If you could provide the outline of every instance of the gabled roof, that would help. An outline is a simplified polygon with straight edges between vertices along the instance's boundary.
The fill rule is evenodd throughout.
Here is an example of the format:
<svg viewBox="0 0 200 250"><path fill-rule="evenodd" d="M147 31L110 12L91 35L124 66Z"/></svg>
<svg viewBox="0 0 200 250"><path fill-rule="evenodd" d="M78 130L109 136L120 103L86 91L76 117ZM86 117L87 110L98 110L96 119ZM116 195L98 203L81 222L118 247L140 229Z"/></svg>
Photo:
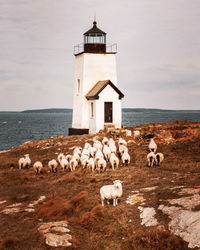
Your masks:
<svg viewBox="0 0 200 250"><path fill-rule="evenodd" d="M84 35L92 35L96 34L101 35L106 35L106 33L101 30L96 26L97 22L95 20L93 23L93 27L91 29L84 33Z"/></svg>
<svg viewBox="0 0 200 250"><path fill-rule="evenodd" d="M86 94L86 98L87 100L91 100L98 99L99 97L100 92L108 85L110 85L119 95L119 99L121 99L125 96L124 95L110 80L105 80L101 81L98 81L90 91Z"/></svg>

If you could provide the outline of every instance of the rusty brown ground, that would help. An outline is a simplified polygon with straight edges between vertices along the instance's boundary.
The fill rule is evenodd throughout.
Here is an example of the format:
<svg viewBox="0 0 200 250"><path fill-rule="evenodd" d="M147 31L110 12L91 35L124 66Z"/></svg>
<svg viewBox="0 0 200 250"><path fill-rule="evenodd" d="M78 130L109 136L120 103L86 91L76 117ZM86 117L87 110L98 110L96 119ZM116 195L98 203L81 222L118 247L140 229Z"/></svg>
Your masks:
<svg viewBox="0 0 200 250"><path fill-rule="evenodd" d="M181 197L170 190L174 187L181 186L193 188L200 186L200 123L178 122L165 124L154 124L142 125L135 128L127 128L133 131L139 129L141 134L138 138L128 137L122 132L111 131L106 133L102 132L97 135L102 138L105 134L109 137L114 136L115 140L121 135L129 142L128 146L131 157L131 163L129 167L122 167L118 170L107 169L104 174L90 173L80 167L73 172L63 172L60 168L57 174L50 174L47 170L47 162L56 157L56 152L71 153L72 147L78 145L83 146L85 142L92 142L92 136L88 135L67 137L61 137L40 141L34 141L0 154L0 201L6 200L8 205L21 201L24 206L43 195L47 197L45 201L33 213L23 212L8 215L0 213L0 249L53 249L45 244L44 240L37 229L40 222L57 221L65 219L69 222L69 226L73 239L72 246L67 249L178 249L188 249L188 244L178 237L170 234L167 229L168 217L158 210L158 206L168 199ZM132 205L126 204L126 198L134 191L153 186L159 186L155 191L144 192L145 205L156 209L156 217L161 225L165 226L166 232L156 227L148 227L142 226L138 207L139 203ZM114 179L119 179L123 181L123 195L118 206L107 205L102 208L100 204L99 190L102 185L111 184ZM148 168L146 162L146 156L148 152L148 140L153 135L158 145L158 152L163 152L165 156L164 162L158 168ZM17 166L18 159L26 153L29 153L32 161L41 160L46 168L42 175L35 175L32 168L19 170ZM0 212L3 208L4 204L0 204ZM199 206L194 210L200 210ZM65 249L60 247L56 249Z"/></svg>

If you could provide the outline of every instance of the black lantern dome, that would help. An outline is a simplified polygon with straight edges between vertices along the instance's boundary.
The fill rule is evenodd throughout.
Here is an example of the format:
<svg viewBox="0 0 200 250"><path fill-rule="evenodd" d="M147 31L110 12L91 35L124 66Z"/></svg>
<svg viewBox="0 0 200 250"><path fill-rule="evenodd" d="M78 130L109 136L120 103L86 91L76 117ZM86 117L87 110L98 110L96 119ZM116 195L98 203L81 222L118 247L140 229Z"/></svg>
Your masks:
<svg viewBox="0 0 200 250"><path fill-rule="evenodd" d="M93 26L91 29L84 33L84 52L93 53L106 53L106 33L101 30L97 27L97 22L95 21L93 22Z"/></svg>

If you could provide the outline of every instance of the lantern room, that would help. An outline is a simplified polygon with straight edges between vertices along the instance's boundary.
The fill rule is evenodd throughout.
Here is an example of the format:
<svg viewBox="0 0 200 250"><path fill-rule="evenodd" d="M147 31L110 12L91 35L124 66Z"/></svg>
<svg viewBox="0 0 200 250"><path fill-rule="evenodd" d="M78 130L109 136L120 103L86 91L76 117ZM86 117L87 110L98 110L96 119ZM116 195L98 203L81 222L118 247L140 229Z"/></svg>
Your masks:
<svg viewBox="0 0 200 250"><path fill-rule="evenodd" d="M93 26L91 29L84 33L84 52L89 53L106 53L106 33L101 30L97 27L97 22L95 21L93 22Z"/></svg>

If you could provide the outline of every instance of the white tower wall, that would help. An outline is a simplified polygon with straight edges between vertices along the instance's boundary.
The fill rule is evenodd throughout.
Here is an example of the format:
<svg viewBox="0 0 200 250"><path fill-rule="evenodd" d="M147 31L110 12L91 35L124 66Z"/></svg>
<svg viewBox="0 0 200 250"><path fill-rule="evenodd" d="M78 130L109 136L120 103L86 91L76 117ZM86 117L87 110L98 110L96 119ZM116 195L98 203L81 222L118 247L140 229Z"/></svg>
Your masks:
<svg viewBox="0 0 200 250"><path fill-rule="evenodd" d="M116 60L116 54L112 53L99 54L97 53L83 53L75 56L75 78L73 102L73 111L72 128L89 128L89 103L85 97L85 96L89 91L98 81L103 80L109 80L117 86ZM78 93L78 78L80 81L80 90Z"/></svg>

